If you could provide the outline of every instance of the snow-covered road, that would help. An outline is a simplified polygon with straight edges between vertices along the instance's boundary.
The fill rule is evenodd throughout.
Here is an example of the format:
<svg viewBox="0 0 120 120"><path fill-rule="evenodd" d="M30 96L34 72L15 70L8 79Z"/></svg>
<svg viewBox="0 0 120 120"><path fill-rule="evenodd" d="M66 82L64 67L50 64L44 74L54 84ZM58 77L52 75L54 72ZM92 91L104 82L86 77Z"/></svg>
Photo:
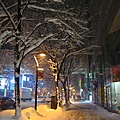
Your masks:
<svg viewBox="0 0 120 120"><path fill-rule="evenodd" d="M120 114L118 114L110 112L103 108L91 102L83 102L81 103L75 103L68 108L66 110L66 108L64 109L63 107L63 110L62 115L58 115L58 116L54 118L54 115L53 117L51 116L52 117L48 120L120 120Z"/></svg>

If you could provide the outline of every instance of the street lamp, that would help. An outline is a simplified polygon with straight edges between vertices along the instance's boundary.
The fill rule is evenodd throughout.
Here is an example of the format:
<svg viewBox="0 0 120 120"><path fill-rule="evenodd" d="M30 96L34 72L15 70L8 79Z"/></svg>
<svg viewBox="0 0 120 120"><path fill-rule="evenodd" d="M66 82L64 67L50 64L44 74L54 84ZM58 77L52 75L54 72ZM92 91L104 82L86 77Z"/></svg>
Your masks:
<svg viewBox="0 0 120 120"><path fill-rule="evenodd" d="M37 59L35 55L34 54L34 58L35 60L37 65L36 66L36 81L35 94L35 109L37 112L37 93L38 83L38 79L39 71L43 71L44 69L43 68L39 68L39 64ZM45 57L46 55L42 53L40 55L41 57Z"/></svg>
<svg viewBox="0 0 120 120"><path fill-rule="evenodd" d="M45 57L47 55L43 53L40 53L40 54L41 57Z"/></svg>

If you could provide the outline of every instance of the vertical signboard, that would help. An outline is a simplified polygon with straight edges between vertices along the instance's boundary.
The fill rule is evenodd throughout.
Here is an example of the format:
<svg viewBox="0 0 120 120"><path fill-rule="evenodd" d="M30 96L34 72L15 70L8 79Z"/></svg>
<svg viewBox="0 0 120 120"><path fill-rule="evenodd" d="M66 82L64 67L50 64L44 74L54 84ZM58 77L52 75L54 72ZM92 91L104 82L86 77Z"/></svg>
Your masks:
<svg viewBox="0 0 120 120"><path fill-rule="evenodd" d="M38 72L37 70L38 74L38 80L42 80L44 75L44 69L42 68L38 68Z"/></svg>
<svg viewBox="0 0 120 120"><path fill-rule="evenodd" d="M111 69L111 73L112 79L111 78L112 82L120 82L120 65L115 65L117 66L113 66Z"/></svg>

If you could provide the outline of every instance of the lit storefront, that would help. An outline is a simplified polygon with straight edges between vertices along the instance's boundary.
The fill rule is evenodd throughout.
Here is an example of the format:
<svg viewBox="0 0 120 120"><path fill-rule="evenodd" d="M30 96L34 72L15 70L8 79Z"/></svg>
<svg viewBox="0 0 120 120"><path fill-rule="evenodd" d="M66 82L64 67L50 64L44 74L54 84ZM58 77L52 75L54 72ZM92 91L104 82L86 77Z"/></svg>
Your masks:
<svg viewBox="0 0 120 120"><path fill-rule="evenodd" d="M120 65L115 65L117 66L113 66L110 70L110 71L109 75L107 72L106 76L106 80L104 89L105 91L104 90L105 101L104 106L108 109L112 111L116 111L120 110Z"/></svg>
<svg viewBox="0 0 120 120"><path fill-rule="evenodd" d="M105 75L104 89L104 107L110 110L111 110L111 75L109 70L108 70Z"/></svg>
<svg viewBox="0 0 120 120"><path fill-rule="evenodd" d="M111 69L111 99L112 97L111 102L112 106L112 110L116 110L114 111L120 110L120 65L115 65L117 66L113 66Z"/></svg>

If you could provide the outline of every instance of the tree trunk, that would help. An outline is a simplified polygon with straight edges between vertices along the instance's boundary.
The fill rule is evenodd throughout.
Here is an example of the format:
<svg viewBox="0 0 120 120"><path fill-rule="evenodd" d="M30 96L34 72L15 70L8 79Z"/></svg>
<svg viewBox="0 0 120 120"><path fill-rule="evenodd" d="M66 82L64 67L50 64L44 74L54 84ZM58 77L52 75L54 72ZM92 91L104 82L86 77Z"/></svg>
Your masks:
<svg viewBox="0 0 120 120"><path fill-rule="evenodd" d="M66 83L63 85L64 87L65 99L65 104L68 104L68 92L66 86L67 88Z"/></svg>
<svg viewBox="0 0 120 120"><path fill-rule="evenodd" d="M55 86L56 91L56 95L57 107L60 105L60 100L59 95L60 97L59 93L58 80L57 74L54 74Z"/></svg>
<svg viewBox="0 0 120 120"><path fill-rule="evenodd" d="M21 112L20 101L20 90L19 83L20 69L20 63L18 62L19 60L19 56L20 56L18 51L18 47L17 40L16 41L16 45L14 51L14 69L15 83L15 100L16 104L15 113L16 117L17 117L21 116Z"/></svg>
<svg viewBox="0 0 120 120"><path fill-rule="evenodd" d="M20 74L20 63L19 59L20 55L19 50L19 44L18 46L19 42L18 44L19 39L16 37L15 42L16 42L14 52L14 69L15 83L15 98L16 106L15 113L16 117L20 117L21 115L20 99L20 89L19 82L20 76L19 78ZM21 16L22 18L21 13L21 0L18 0L18 24L19 22L18 27L15 31L16 31L16 36L19 36L21 32ZM18 32L17 30L18 28Z"/></svg>
<svg viewBox="0 0 120 120"><path fill-rule="evenodd" d="M69 103L70 94L70 90L69 92L70 89L69 88L69 77L67 77L67 99Z"/></svg>
<svg viewBox="0 0 120 120"><path fill-rule="evenodd" d="M22 116L21 115L21 111L20 102L20 95L19 82L19 76L17 72L15 72L15 100L16 104L15 115L18 117Z"/></svg>

